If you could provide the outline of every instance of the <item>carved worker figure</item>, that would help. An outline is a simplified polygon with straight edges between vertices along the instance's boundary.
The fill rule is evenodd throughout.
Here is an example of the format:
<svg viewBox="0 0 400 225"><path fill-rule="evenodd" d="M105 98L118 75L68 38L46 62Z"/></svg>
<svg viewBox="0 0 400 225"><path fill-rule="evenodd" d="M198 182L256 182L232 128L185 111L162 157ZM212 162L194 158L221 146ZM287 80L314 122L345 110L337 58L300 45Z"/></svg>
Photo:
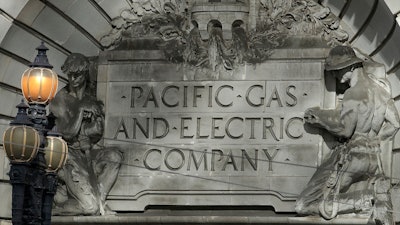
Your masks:
<svg viewBox="0 0 400 225"><path fill-rule="evenodd" d="M89 61L86 56L76 53L69 55L61 69L68 75L69 83L56 96L50 105L50 110L56 118L56 123L59 131L67 142L69 147L69 152L68 159L65 166L59 173L60 180L64 183L68 194L64 196L64 202L56 201L56 206L53 212L59 215L91 215L104 214L106 211L105 203L106 197L113 185L117 177L122 159L122 155L117 148L102 148L96 146L103 134L104 130L104 115L102 102L98 101L89 86Z"/></svg>
<svg viewBox="0 0 400 225"><path fill-rule="evenodd" d="M296 212L302 215L320 215L327 219L332 219L339 214L352 213L371 213L374 219L386 225L392 224L391 203L389 194L390 182L383 172L381 157L382 143L391 139L399 129L399 116L391 96L389 82L381 75L368 73L369 69L365 68L363 60L357 57L353 49L347 46L337 46L331 50L326 61L326 71L341 82L350 85L343 94L343 98L336 109L321 109L317 107L307 109L304 116L306 123L322 128L341 139L342 143L333 149L333 150L312 177L304 191L300 195L296 204Z"/></svg>

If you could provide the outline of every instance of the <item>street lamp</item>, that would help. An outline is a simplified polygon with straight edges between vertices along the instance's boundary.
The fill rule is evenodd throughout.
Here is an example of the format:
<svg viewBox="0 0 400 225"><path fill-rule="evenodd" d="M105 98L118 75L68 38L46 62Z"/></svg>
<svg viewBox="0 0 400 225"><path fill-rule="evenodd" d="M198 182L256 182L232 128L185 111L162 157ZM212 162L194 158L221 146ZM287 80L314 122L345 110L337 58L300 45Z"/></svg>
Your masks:
<svg viewBox="0 0 400 225"><path fill-rule="evenodd" d="M55 130L54 124L46 113L46 106L54 97L56 93L58 84L58 78L56 73L52 71L53 67L49 64L46 53L48 49L42 41L40 46L36 48L38 53L34 61L30 66L23 74L21 80L21 87L23 95L29 106L23 100L17 105L18 111L16 118L10 124L11 126L4 133L3 137L4 149L11 163L10 172L10 181L13 187L12 194L12 221L13 225L31 224L36 225L50 225L52 204L57 185L57 172L65 163L68 149L66 143Z"/></svg>

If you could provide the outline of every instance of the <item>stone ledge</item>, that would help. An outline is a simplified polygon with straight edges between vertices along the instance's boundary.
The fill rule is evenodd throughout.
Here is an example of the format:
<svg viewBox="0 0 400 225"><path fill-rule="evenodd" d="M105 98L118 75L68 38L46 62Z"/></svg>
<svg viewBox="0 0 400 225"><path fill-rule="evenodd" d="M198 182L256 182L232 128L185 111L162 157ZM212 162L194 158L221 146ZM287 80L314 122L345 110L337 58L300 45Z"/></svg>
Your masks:
<svg viewBox="0 0 400 225"><path fill-rule="evenodd" d="M282 217L244 216L169 216L120 216L75 216L53 217L52 222L53 225L87 224L132 224L148 225L169 224L183 224L187 225L202 224L250 224L254 225L273 224L290 224L315 225L319 224L322 225L329 224L352 225L361 225L376 224L365 218L354 218L349 217L343 218L339 218L327 221L319 217Z"/></svg>

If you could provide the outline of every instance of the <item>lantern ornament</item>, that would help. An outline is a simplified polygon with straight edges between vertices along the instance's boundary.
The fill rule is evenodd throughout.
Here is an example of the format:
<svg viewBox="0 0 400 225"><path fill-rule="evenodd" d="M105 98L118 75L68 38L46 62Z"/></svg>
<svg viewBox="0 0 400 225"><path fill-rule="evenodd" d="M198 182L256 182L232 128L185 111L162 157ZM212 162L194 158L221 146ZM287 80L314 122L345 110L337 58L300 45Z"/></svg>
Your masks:
<svg viewBox="0 0 400 225"><path fill-rule="evenodd" d="M52 134L52 130L55 130L54 118L50 119L51 115L47 116L46 106L55 96L58 86L58 78L56 73L52 71L53 66L49 64L46 53L48 49L43 42L36 49L38 53L34 61L30 66L23 74L21 80L21 87L23 95L29 105L25 104L24 99L17 105L18 111L14 120L10 123L11 127L6 130L3 135L3 147L11 163L9 175L12 186L12 224L51 225L51 220L53 199L57 189L57 171L65 164L67 156L67 144L59 137Z"/></svg>
<svg viewBox="0 0 400 225"><path fill-rule="evenodd" d="M3 138L4 148L8 158L9 158L12 163L25 162L30 162L36 157L38 150L40 142L40 137L38 132L34 128L26 126L12 126L7 129L4 133Z"/></svg>
<svg viewBox="0 0 400 225"><path fill-rule="evenodd" d="M47 167L47 171L50 172L55 172L57 171L64 166L65 163L67 158L68 150L67 144L61 137L51 136L47 136L47 143L44 149L45 155L45 159Z"/></svg>
<svg viewBox="0 0 400 225"><path fill-rule="evenodd" d="M53 99L57 91L58 85L58 77L56 73L52 70L53 66L49 64L46 53L48 49L42 41L40 46L35 49L39 51L34 62L30 64L30 68L26 69L21 78L21 87L24 98L30 103L42 104L46 104Z"/></svg>
<svg viewBox="0 0 400 225"><path fill-rule="evenodd" d="M21 85L24 97L27 101L31 103L46 104L52 99L53 99L57 91L58 81L57 75L50 69L44 68L33 67L25 70L21 79Z"/></svg>

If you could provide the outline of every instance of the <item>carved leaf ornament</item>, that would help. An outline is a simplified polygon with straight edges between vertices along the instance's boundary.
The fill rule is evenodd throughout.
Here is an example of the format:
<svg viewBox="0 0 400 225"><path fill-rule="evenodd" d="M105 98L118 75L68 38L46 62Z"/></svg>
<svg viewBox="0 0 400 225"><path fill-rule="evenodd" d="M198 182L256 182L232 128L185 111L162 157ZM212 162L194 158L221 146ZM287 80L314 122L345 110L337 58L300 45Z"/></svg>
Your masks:
<svg viewBox="0 0 400 225"><path fill-rule="evenodd" d="M218 37L212 41L212 35L206 40L200 36L196 26L191 25L190 7L197 3L178 0L150 0L146 1L130 0L131 8L124 9L119 17L112 19L113 29L106 35L102 37L100 41L103 46L109 49L117 49L124 40L145 39L157 39L158 49L162 49L168 61L175 63L183 63L197 67L207 67L214 70L210 57L212 57L227 70L243 63L259 63L268 59L274 49L284 46L291 37L313 36L322 38L328 46L334 46L348 41L348 34L340 28L339 20L330 12L329 8L324 7L312 0L260 0L256 3L259 7L255 29L245 30L242 26L232 27L232 36L230 40L223 37L222 33L214 32ZM211 54L211 49L217 51Z"/></svg>

